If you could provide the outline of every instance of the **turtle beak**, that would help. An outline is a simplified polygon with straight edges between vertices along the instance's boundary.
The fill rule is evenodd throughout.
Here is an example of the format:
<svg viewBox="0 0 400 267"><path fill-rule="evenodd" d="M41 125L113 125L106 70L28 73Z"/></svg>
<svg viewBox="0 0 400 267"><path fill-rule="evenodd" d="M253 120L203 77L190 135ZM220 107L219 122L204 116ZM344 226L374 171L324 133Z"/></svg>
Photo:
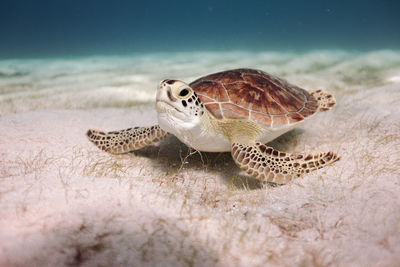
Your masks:
<svg viewBox="0 0 400 267"><path fill-rule="evenodd" d="M168 110L174 110L178 112L181 112L178 102L177 103L178 99L177 98L173 96L172 89L168 82L170 82L170 80L164 80L159 83L156 98L156 109L160 112L165 112Z"/></svg>
<svg viewBox="0 0 400 267"><path fill-rule="evenodd" d="M165 81L170 81L168 80L164 80L159 83L156 97L156 101L176 102L177 100L178 99L173 96L171 86Z"/></svg>

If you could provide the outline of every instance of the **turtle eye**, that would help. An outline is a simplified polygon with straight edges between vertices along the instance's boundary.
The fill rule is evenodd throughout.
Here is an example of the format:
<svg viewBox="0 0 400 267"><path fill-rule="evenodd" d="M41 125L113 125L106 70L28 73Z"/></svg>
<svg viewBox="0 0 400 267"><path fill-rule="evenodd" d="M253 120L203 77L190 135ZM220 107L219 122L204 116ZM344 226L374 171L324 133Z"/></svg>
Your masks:
<svg viewBox="0 0 400 267"><path fill-rule="evenodd" d="M189 91L188 89L184 89L180 91L179 96L185 97L184 96L188 95Z"/></svg>

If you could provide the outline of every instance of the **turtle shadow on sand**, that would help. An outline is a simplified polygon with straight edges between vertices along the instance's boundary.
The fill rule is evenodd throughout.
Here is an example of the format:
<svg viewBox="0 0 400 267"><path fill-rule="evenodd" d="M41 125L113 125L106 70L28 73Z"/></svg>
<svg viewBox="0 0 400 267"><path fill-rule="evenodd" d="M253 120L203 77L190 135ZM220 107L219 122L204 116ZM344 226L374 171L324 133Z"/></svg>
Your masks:
<svg viewBox="0 0 400 267"><path fill-rule="evenodd" d="M205 170L214 173L218 173L225 182L231 184L234 188L241 189L257 189L262 188L264 184L248 175L241 174L242 172L233 160L230 152L200 152L192 149L180 142L175 136L171 135L159 142L159 145L151 145L130 153L132 153L137 156L146 157L152 160L152 164L154 168L158 168L167 174L174 173L189 169L196 170ZM304 130L296 128L284 134L268 144L270 146L282 151L291 152L296 146L300 137L304 132ZM276 186L275 184L267 183L268 186Z"/></svg>

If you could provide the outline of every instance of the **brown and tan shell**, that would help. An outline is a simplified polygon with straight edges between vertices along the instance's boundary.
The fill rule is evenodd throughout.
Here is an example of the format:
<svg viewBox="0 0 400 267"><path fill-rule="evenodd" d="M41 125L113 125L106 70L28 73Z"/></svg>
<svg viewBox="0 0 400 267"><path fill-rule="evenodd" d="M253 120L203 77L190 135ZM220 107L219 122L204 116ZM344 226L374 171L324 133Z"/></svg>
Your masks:
<svg viewBox="0 0 400 267"><path fill-rule="evenodd" d="M290 84L283 80L259 70L247 69L235 69L209 75L198 79L190 84L190 85L198 95L209 112L217 119L248 119L256 122L262 125L272 127L278 127L302 121L307 117L315 113L318 109L318 102L312 95L305 90Z"/></svg>

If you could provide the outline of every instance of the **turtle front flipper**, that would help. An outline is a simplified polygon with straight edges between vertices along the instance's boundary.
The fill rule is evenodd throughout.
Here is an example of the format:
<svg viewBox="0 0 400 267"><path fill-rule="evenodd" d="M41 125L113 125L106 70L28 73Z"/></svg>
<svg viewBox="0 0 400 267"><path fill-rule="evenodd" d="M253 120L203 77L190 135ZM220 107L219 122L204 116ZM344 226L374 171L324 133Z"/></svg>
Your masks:
<svg viewBox="0 0 400 267"><path fill-rule="evenodd" d="M105 151L113 154L117 154L126 153L132 151L137 150L160 140L166 137L168 133L160 128L158 124L157 126L145 127L138 127L121 130L119 131L105 132L98 130L88 130L87 135L90 141L94 143L97 147Z"/></svg>
<svg viewBox="0 0 400 267"><path fill-rule="evenodd" d="M252 145L247 144L233 143L231 152L234 160L237 165L248 174L261 181L269 182L279 184L285 184L294 178L302 176L305 173L322 168L340 159L340 157L332 152L304 155L297 155L278 151L261 143L258 142Z"/></svg>

